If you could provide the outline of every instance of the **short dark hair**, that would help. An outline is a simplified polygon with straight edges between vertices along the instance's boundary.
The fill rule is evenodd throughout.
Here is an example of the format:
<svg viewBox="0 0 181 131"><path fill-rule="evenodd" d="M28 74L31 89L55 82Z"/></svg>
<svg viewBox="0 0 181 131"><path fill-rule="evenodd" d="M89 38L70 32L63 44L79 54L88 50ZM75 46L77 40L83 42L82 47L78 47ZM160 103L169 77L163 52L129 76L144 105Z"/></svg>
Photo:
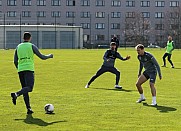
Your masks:
<svg viewBox="0 0 181 131"><path fill-rule="evenodd" d="M23 39L25 40L29 40L31 38L31 34L28 32L24 32Z"/></svg>
<svg viewBox="0 0 181 131"><path fill-rule="evenodd" d="M140 48L142 51L144 49L144 45L140 44L139 44L135 47L136 49Z"/></svg>
<svg viewBox="0 0 181 131"><path fill-rule="evenodd" d="M110 46L114 46L115 45L116 47L116 43L115 42L111 42L110 45Z"/></svg>

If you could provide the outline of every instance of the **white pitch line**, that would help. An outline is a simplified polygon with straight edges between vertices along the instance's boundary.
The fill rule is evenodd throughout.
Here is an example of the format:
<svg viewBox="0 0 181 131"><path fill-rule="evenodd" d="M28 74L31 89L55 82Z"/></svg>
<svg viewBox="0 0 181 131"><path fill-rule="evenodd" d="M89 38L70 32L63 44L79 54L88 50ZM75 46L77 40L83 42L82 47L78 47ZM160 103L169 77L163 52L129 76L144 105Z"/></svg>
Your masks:
<svg viewBox="0 0 181 131"><path fill-rule="evenodd" d="M73 62L77 62L75 63L80 62L97 62L95 61L58 61L61 62L66 62L64 63Z"/></svg>

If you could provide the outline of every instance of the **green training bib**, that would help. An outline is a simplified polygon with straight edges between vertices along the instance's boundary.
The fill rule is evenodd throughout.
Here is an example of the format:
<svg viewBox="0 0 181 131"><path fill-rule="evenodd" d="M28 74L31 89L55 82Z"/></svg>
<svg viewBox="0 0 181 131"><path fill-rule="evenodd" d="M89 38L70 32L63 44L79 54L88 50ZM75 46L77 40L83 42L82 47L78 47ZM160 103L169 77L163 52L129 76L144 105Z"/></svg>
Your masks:
<svg viewBox="0 0 181 131"><path fill-rule="evenodd" d="M166 53L172 54L173 45L173 41L169 42L168 40L166 48Z"/></svg>
<svg viewBox="0 0 181 131"><path fill-rule="evenodd" d="M34 53L32 48L32 44L28 42L24 42L24 43L19 44L17 48L18 62L18 72L25 71L34 71Z"/></svg>

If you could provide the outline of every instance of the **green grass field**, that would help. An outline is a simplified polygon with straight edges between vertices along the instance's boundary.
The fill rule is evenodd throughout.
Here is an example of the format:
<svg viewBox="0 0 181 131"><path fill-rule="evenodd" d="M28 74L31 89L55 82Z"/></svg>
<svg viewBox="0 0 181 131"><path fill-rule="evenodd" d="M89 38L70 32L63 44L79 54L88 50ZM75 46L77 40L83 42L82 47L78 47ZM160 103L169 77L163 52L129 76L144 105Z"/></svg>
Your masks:
<svg viewBox="0 0 181 131"><path fill-rule="evenodd" d="M88 90L84 88L87 82L92 76L98 70L102 63L102 57L105 51L106 50L41 50L44 54L53 53L55 58L43 61L35 57L35 86L33 91L30 95L32 108L35 113L31 116L27 116L23 98L22 96L18 98L16 107L13 105L11 101L10 93L17 91L21 88L16 70L13 64L13 58L14 50L0 50L0 106L0 131L22 131L26 130L49 131L53 131L70 130L75 131L92 130L118 130L123 131L125 130L138 131L142 130L151 131L159 130L164 131L181 131L181 75L181 51L175 49L173 56L173 61L175 64L176 69L171 69L169 63L167 68L161 68L163 77L161 81L158 78L156 82L157 92L157 99L158 107L153 107L149 106L152 99L148 82L144 84L144 92L147 99L145 103L138 104L135 102L139 97L135 84L137 79L138 65L137 54L134 49L120 49L119 51L124 57L128 54L132 56L131 61L116 61L116 66L121 72L121 80L119 84L123 86L123 90L114 90L115 77L113 74L107 73L98 78L91 86ZM148 49L156 58L161 66L162 63L162 56L165 50ZM51 102L55 107L55 114L50 115L44 114L44 105Z"/></svg>

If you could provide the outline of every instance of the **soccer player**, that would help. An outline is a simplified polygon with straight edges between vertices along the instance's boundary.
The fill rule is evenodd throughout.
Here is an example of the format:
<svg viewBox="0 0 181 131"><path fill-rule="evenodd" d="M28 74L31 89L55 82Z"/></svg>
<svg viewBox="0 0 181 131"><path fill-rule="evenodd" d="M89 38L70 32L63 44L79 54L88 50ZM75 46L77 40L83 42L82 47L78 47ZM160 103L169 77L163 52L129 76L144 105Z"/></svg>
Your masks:
<svg viewBox="0 0 181 131"><path fill-rule="evenodd" d="M119 44L119 40L115 34L114 33L113 39L112 37L111 42L115 42L116 44L116 52L118 50Z"/></svg>
<svg viewBox="0 0 181 131"><path fill-rule="evenodd" d="M138 75L138 79L136 83L136 86L140 95L140 97L137 102L137 103L141 103L141 102L146 100L146 98L144 97L142 85L144 83L149 79L150 79L149 84L151 89L152 97L152 104L150 105L155 106L157 105L156 98L156 93L155 84L157 72L158 72L160 80L162 79L161 71L159 66L156 60L153 55L149 53L144 50L144 46L142 44L138 44L135 48L136 48L138 55L138 59L140 63L140 65ZM141 73L144 66L145 70L142 75Z"/></svg>
<svg viewBox="0 0 181 131"><path fill-rule="evenodd" d="M15 51L14 58L14 63L18 71L20 81L22 88L22 89L17 92L13 93L11 93L12 101L14 105L16 105L16 101L17 97L23 95L25 104L27 109L27 114L32 114L33 112L30 105L29 96L28 92L32 92L34 84L34 54L36 54L40 59L45 60L49 58L53 58L53 54L45 55L41 54L39 51L39 50L34 44L30 43L31 39L31 35L29 32L25 32L23 37L24 41L24 42L18 45Z"/></svg>
<svg viewBox="0 0 181 131"><path fill-rule="evenodd" d="M161 67L166 67L166 62L165 58L168 57L168 60L171 65L172 68L174 68L174 66L171 60L172 52L174 50L175 46L171 36L168 36L168 39L166 48L166 52L163 57L163 59L164 65Z"/></svg>
<svg viewBox="0 0 181 131"><path fill-rule="evenodd" d="M110 49L105 52L103 59L104 61L102 66L101 67L94 76L93 76L85 87L85 88L89 88L90 85L95 79L101 75L106 72L110 72L116 75L116 81L115 88L120 89L122 89L122 87L118 85L120 78L120 73L114 66L114 65L116 58L117 58L124 61L127 60L131 59L130 58L130 56L128 56L125 58L124 58L117 52L116 51L116 44L115 42L111 42L110 45Z"/></svg>

